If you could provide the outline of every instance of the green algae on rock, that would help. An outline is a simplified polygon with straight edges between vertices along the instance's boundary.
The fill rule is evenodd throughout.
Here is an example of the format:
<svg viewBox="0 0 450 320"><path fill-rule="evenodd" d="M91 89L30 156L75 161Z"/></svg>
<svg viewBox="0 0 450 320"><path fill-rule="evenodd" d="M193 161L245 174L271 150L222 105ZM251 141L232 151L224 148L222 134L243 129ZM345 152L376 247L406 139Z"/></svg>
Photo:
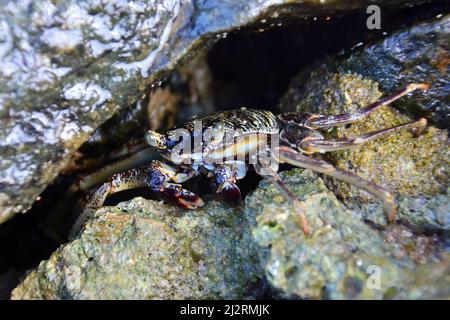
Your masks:
<svg viewBox="0 0 450 320"><path fill-rule="evenodd" d="M99 210L77 237L72 241L62 246L46 261L41 262L12 293L12 299L230 299L245 298L247 287L255 284L261 272L258 267L256 250L253 245L245 217L235 210L213 201L199 211L184 211L155 201L136 198L130 201L121 203L115 207L105 207Z"/></svg>
<svg viewBox="0 0 450 320"><path fill-rule="evenodd" d="M419 137L415 138L410 131L402 131L387 135L368 142L354 149L326 153L323 158L340 168L352 172L376 183L395 195L422 196L429 196L444 192L450 180L450 150L448 146L448 132L429 124L426 130ZM327 73L320 69L313 72L309 81L305 86L305 91L299 96L296 87L302 76L294 80L284 100L298 111L332 115L347 112L353 112L358 108L366 106L380 98L383 94L379 91L377 83L359 75L345 72ZM403 98L392 105L384 107L365 118L350 125L334 128L325 134L327 138L336 138L353 136L395 126L413 120L413 118L398 111L394 107L401 106L407 98ZM347 204L360 201L365 202L370 201L370 196L366 192L348 184L327 178L327 182L341 199L344 199ZM429 93L414 93L410 100Z"/></svg>
<svg viewBox="0 0 450 320"><path fill-rule="evenodd" d="M403 247L387 243L380 233L363 222L360 215L345 208L327 188L321 179L308 170L296 169L282 173L283 180L304 205L306 214L311 228L311 238L305 238L299 226L296 213L271 185L263 181L257 190L246 199L245 213L257 223L251 230L256 242L261 247L260 256L262 266L270 283L287 297L345 299L386 299L389 293L405 290L411 279L416 264ZM381 280L378 286L372 286L372 275L376 272L381 272Z"/></svg>

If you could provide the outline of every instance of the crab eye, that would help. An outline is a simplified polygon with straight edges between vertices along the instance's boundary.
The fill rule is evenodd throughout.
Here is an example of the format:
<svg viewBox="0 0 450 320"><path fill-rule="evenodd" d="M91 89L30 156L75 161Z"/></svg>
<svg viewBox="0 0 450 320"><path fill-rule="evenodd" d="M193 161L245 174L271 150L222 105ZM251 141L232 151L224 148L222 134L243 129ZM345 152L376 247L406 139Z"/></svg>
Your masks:
<svg viewBox="0 0 450 320"><path fill-rule="evenodd" d="M165 149L166 147L166 138L162 135L156 132L152 131L148 131L145 135L145 139L146 141L149 145L159 149Z"/></svg>

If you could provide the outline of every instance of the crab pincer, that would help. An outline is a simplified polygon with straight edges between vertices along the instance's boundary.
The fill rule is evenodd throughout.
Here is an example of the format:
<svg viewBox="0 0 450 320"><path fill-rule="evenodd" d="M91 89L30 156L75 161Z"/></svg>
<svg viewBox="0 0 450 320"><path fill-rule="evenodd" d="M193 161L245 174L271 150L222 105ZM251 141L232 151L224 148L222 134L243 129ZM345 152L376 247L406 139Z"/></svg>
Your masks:
<svg viewBox="0 0 450 320"><path fill-rule="evenodd" d="M215 191L215 192L221 196L223 200L230 204L235 205L242 203L242 199L241 192L239 188L236 184L237 178L237 171L236 167L232 164L224 164L216 166L212 175L212 187Z"/></svg>
<svg viewBox="0 0 450 320"><path fill-rule="evenodd" d="M182 208L187 209L196 209L203 206L204 204L203 200L198 196L192 192L188 190L184 189L180 186L175 184L170 184L159 191L160 198L168 203L174 204Z"/></svg>

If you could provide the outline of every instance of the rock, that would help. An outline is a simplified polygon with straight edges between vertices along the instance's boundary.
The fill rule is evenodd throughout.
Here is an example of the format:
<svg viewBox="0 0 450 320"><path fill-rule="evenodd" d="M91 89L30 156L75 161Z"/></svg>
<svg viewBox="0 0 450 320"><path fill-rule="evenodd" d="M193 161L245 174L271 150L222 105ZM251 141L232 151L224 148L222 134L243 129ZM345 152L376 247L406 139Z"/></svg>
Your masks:
<svg viewBox="0 0 450 320"><path fill-rule="evenodd" d="M298 218L282 196L269 184L262 182L256 191L247 198L245 208L229 208L226 204L210 201L200 210L186 211L154 201L138 198L98 210L74 240L62 246L28 275L12 294L13 299L221 299L258 298L261 293L253 289L261 285L266 276L275 293L285 298L326 298L337 299L352 298L375 299L403 297L408 292L423 298L440 297L446 294L445 288L450 284L443 270L446 256L443 252L442 242L435 235L417 234L404 225L392 225L381 228L368 226L363 219L364 213L347 209L314 173L308 170L295 169L281 174L285 183L304 204L312 233L312 238L305 238L300 228ZM428 221L430 215L427 210L415 212L417 222ZM383 215L381 206L366 210L372 215ZM428 270L430 282L420 280L421 270ZM381 281L374 278L380 273Z"/></svg>
<svg viewBox="0 0 450 320"><path fill-rule="evenodd" d="M384 107L366 118L349 126L333 128L323 134L328 138L353 136L405 123L425 114L432 122L421 136L416 138L406 131L382 137L352 150L326 153L321 157L340 168L350 171L374 182L396 195L399 206L397 223L387 226L381 203L375 201L366 193L357 188L324 176L325 183L310 172L294 170L284 175L284 180L305 205L313 236L306 240L298 226L295 214L276 193L274 188L263 183L247 201L247 213L257 220L252 232L256 242L264 249L260 254L263 268L270 283L288 297L346 299L432 298L448 296L449 279L445 273L448 269L447 253L449 213L449 200L448 193L450 153L448 146L448 131L432 125L447 126L449 79L445 69L445 57L450 51L444 39L448 38L450 17L445 17L431 22L420 24L408 30L395 33L379 43L353 50L350 54L333 57L315 69L304 71L294 78L280 105L281 110L335 115L345 112L353 112L412 82L429 82L433 89L426 93L417 92L396 102L390 107ZM425 272L431 276L420 279ZM380 274L379 288L376 280ZM425 40L428 45L419 45ZM345 207L335 196L344 202Z"/></svg>
<svg viewBox="0 0 450 320"><path fill-rule="evenodd" d="M352 172L376 183L395 195L415 196L430 196L440 193L444 193L450 180L450 151L448 147L448 132L429 124L425 132L415 139L410 131L401 131L378 138L353 149L328 153L323 156L326 160L340 168ZM370 79L362 76L344 71L325 73L320 68L311 74L311 78L305 86L305 91L296 91L303 75L296 78L284 99L286 109L294 109L298 111L332 115L347 112L353 112L358 108L364 107L377 100L383 95L378 88L378 84ZM367 117L348 126L335 127L324 135L328 138L350 137L394 126L411 121L413 117L402 113L392 107L383 107ZM348 184L339 182L328 178L327 182L332 188L336 194L348 204L354 205L359 202L369 202L372 198L366 192ZM394 103L393 107L402 106L408 99L413 101L429 94L416 92L409 98L404 97Z"/></svg>
<svg viewBox="0 0 450 320"><path fill-rule="evenodd" d="M377 45L367 47L360 54L356 53L340 65L341 70L350 70L377 81L384 91L391 91L404 84L415 82L424 82L431 85L429 92L425 95L417 95L413 98L407 100L402 106L402 111L414 110L425 115L439 125L448 129L450 128L450 99L447 93L450 89L449 63L450 53L450 45L448 39L450 35L450 14L430 22L420 24L408 30L396 33Z"/></svg>
<svg viewBox="0 0 450 320"><path fill-rule="evenodd" d="M50 0L39 5L25 1L5 3L0 17L2 33L0 68L2 74L0 78L1 148L0 185L2 190L0 198L0 223L17 212L26 211L36 197L56 176L58 172L69 160L69 155L83 143L96 128L120 109L130 105L137 100L138 95L155 77L148 77L156 71L156 59L166 43L175 19L180 13L179 1L145 1L129 3L118 1L109 2L105 7L95 1L65 1L54 4Z"/></svg>
<svg viewBox="0 0 450 320"><path fill-rule="evenodd" d="M123 2L118 0L109 2L105 5L93 0L81 2L73 0L42 2L38 5L32 1L22 0L5 2L0 13L0 187L0 223L17 213L26 211L37 197L67 163L72 153L85 141L95 129L120 110L132 105L152 87L157 85L175 66L189 59L227 34L243 27L258 25L262 18L275 22L287 18L297 19L307 16L338 14L348 11L366 7L370 1L348 1L344 3L323 3L318 0L294 3L286 0L219 1L213 0L192 1L162 0ZM423 1L385 1L386 6L406 6Z"/></svg>
<svg viewBox="0 0 450 320"><path fill-rule="evenodd" d="M440 194L430 197L420 196L416 197L408 196L401 196L397 197L398 208L397 215L398 219L403 221L417 228L427 228L433 230L450 231L450 198L447 191L445 194ZM363 218L374 222L383 226L386 222L385 216L379 214L383 210L380 202L363 204L355 208L355 211L360 213Z"/></svg>
<svg viewBox="0 0 450 320"><path fill-rule="evenodd" d="M450 257L448 253L446 253L441 262L434 264L430 264L417 267L408 285L408 290L399 291L393 290L389 293L392 295L385 298L406 300L407 299L416 300L439 299L443 299L447 300L450 299Z"/></svg>
<svg viewBox="0 0 450 320"><path fill-rule="evenodd" d="M290 91L283 103L283 108L297 107L301 109L307 106L313 109L325 108L332 102L338 105L347 104L356 94L360 100L359 103L369 102L375 97L369 93L357 92L353 94L346 91L336 92L334 88L328 88L330 79L336 74L340 75L352 73L360 75L365 79L369 79L378 83L383 92L391 92L410 83L427 83L431 86L427 94L415 94L409 98L404 98L402 103L396 103L397 107L405 113L425 116L441 127L450 128L450 99L448 95L450 88L449 66L450 48L448 39L450 35L450 15L445 16L441 17L392 34L381 41L372 45L358 46L346 54L330 58L314 71L301 74L293 82ZM361 90L358 85L355 90ZM346 88L344 83L342 89Z"/></svg>
<svg viewBox="0 0 450 320"><path fill-rule="evenodd" d="M404 241L404 237L396 241L387 242L387 235L364 223L360 215L347 209L340 203L332 192L328 190L323 181L309 170L294 169L288 172L283 172L282 177L285 183L302 202L311 228L311 238L305 238L299 226L298 217L295 212L278 193L274 187L263 181L257 190L246 199L245 211L250 219L255 219L256 223L252 228L252 233L257 244L261 247L260 256L261 264L270 283L287 297L322 299L378 299L391 298L395 293L406 292L415 278L416 256L418 247L428 239L425 235L421 241ZM426 292L431 292L426 282L421 282L414 287L417 292L423 291L422 297L427 297ZM430 256L425 265L431 270L434 264L428 261L441 261ZM442 276L440 280L445 282L441 287L449 286L448 277ZM387 227L392 238L397 225ZM431 238L428 248L442 249L437 245L433 248ZM377 213L383 215L381 210ZM435 255L439 257L440 252Z"/></svg>
<svg viewBox="0 0 450 320"><path fill-rule="evenodd" d="M185 211L154 201L136 198L130 201L121 203L115 207L105 207L99 210L87 224L85 228L73 241L62 246L46 261L41 262L38 268L27 275L25 279L12 293L12 299L234 299L247 297L246 290L258 281L258 276L261 272L258 266L256 248L252 243L248 222L240 212L213 201L201 210Z"/></svg>

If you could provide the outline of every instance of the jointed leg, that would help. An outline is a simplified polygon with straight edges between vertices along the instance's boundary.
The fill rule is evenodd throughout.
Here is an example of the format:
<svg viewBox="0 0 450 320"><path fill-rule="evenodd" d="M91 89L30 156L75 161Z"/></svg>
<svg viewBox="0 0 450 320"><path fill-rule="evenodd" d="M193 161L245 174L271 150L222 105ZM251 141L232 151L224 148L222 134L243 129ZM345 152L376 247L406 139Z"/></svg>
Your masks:
<svg viewBox="0 0 450 320"><path fill-rule="evenodd" d="M291 164L303 168L307 168L330 176L358 187L365 190L380 199L384 202L384 211L389 222L395 221L396 211L396 206L394 197L391 194L372 182L346 171L338 169L324 161L306 156L289 147L282 146L274 150L274 154L279 156L279 161Z"/></svg>
<svg viewBox="0 0 450 320"><path fill-rule="evenodd" d="M151 162L149 166L133 169L113 175L110 181L103 184L91 194L85 208L98 208L102 206L108 196L114 193L126 190L149 186L150 189L155 192L164 193L166 189L172 185L165 182L170 181L183 182L194 175L183 172L178 172L173 168L156 160Z"/></svg>
<svg viewBox="0 0 450 320"><path fill-rule="evenodd" d="M389 96L383 98L378 101L373 103L367 107L356 110L354 114L348 113L333 116L321 115L311 115L307 121L306 125L310 126L314 128L325 128L333 126L342 125L354 122L363 118L381 107L389 104L407 94L418 89L425 91L429 89L428 85L424 84L410 84L405 88Z"/></svg>
<svg viewBox="0 0 450 320"><path fill-rule="evenodd" d="M296 211L300 220L300 225L306 237L308 236L310 231L306 217L304 213L304 207L302 203L298 199L286 186L277 172L266 165L263 171L259 166L254 166L257 173L267 180L271 182L274 186L288 201L291 205Z"/></svg>
<svg viewBox="0 0 450 320"><path fill-rule="evenodd" d="M194 209L203 205L202 199L193 193L184 189L179 184L168 183L168 181L172 181L180 183L185 181L194 176L196 172L190 171L177 170L165 164L155 160L149 166L136 169L132 169L121 173L115 174L108 182L104 183L97 189L89 195L88 199L79 218L72 228L72 235L78 230L87 218L103 205L107 197L116 192L148 186L158 196L167 202L174 203L183 208Z"/></svg>
<svg viewBox="0 0 450 320"><path fill-rule="evenodd" d="M112 194L120 191L147 186L146 180L148 172L148 168L141 168L137 169L132 169L122 173L115 174L109 182L104 183L98 188L89 194L86 202L82 207L83 209L74 225L72 226L69 237L73 237L80 229L87 219L94 214L96 210L100 208L104 203L107 197Z"/></svg>
<svg viewBox="0 0 450 320"><path fill-rule="evenodd" d="M64 222L68 216L61 213L72 212L73 208L78 208L77 200L80 196L79 192L82 191L87 192L94 186L99 185L107 180L113 175L133 168L137 168L149 163L155 156L155 151L149 147L138 146L139 150L134 154L113 163L107 165L90 174L83 177L71 185L54 207L44 223L45 228L47 229L50 236L57 238L60 237L52 230L58 230L64 228ZM120 155L129 149L127 148L122 150Z"/></svg>
<svg viewBox="0 0 450 320"><path fill-rule="evenodd" d="M81 178L77 184L76 188L80 190L86 191L94 186L106 181L114 174L124 172L133 168L137 168L149 163L152 158L156 156L155 152L152 148L148 147L140 150L134 154L125 158L115 162L107 165L92 173Z"/></svg>
<svg viewBox="0 0 450 320"><path fill-rule="evenodd" d="M272 175L264 175L263 177L272 183L279 192L284 195L284 196L289 202L296 211L300 220L300 225L305 235L308 236L310 231L306 217L304 213L304 206L290 190L286 186L277 173L273 173Z"/></svg>
<svg viewBox="0 0 450 320"><path fill-rule="evenodd" d="M420 120L400 125L386 129L384 129L368 133L355 137L348 137L336 139L331 139L309 138L305 139L300 143L299 148L308 154L316 152L327 152L339 150L343 150L353 148L384 135L391 133L397 132L401 130L410 129L414 129L414 135L417 136L423 131L426 126L427 122L426 118L421 118Z"/></svg>
<svg viewBox="0 0 450 320"><path fill-rule="evenodd" d="M130 189L140 188L146 186L146 180L147 168L141 168L139 169L132 169L127 171L123 173L116 174L112 177L110 181L102 184L102 185L89 195L88 201L84 209L90 209L95 210L102 206L108 196L114 193Z"/></svg>

